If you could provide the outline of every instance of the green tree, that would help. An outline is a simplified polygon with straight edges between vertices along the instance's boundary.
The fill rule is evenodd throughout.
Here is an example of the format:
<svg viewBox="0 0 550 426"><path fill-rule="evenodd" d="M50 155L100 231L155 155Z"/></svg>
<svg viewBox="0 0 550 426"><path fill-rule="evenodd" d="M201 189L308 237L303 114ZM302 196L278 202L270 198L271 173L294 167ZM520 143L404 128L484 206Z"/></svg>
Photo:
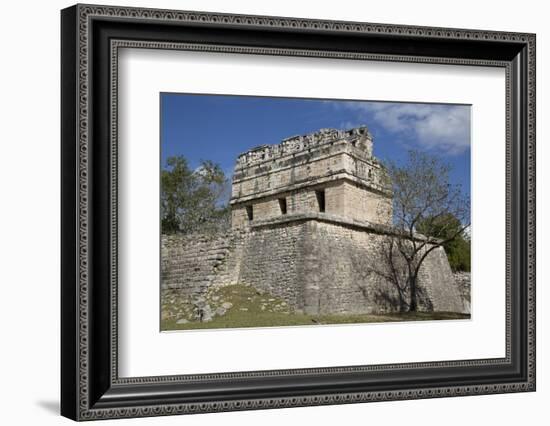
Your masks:
<svg viewBox="0 0 550 426"><path fill-rule="evenodd" d="M454 272L459 271L470 272L471 266L470 258L471 254L470 245L470 239L460 231L464 225L453 215L449 213L436 218L424 219L417 227L418 232L427 235L439 235L442 240L447 241L443 245L451 267Z"/></svg>
<svg viewBox="0 0 550 426"><path fill-rule="evenodd" d="M174 156L167 159L166 166L161 172L161 224L162 232L166 234L178 233L207 232L213 232L227 228L229 221L229 207L223 203L223 197L226 193L228 186L228 181L219 165L209 161L202 161L200 166L196 170L191 169L185 157L181 156Z"/></svg>

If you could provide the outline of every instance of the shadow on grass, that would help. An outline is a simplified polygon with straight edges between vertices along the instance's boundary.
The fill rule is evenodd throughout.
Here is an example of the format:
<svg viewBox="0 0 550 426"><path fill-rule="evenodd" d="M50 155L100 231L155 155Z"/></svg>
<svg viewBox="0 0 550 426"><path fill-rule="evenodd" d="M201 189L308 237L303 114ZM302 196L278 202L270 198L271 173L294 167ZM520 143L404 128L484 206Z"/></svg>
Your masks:
<svg viewBox="0 0 550 426"><path fill-rule="evenodd" d="M232 306L223 315L215 316L210 321L202 322L195 319L189 314L182 323L178 323L178 316L162 320L161 325L161 331L180 330L237 328L313 325L356 324L408 321L448 320L469 319L471 315L448 312L415 312L376 314L343 314L321 315L308 315L300 313L293 313L282 299L259 291L252 287L241 285L232 285L218 289L213 293L206 296L208 301L214 308L224 302L230 302Z"/></svg>

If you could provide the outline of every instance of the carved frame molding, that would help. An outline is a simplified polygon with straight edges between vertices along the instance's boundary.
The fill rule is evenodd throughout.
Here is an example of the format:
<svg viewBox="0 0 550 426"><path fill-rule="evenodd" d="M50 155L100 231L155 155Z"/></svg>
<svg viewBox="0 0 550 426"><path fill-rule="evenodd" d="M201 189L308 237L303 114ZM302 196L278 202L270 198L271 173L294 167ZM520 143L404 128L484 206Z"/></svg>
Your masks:
<svg viewBox="0 0 550 426"><path fill-rule="evenodd" d="M519 33L256 16L87 5L77 5L62 11L62 317L62 414L76 420L133 417L392 400L528 391L535 389L535 35ZM117 126L118 49L127 47L284 56L303 56L358 60L409 62L502 67L506 69L506 254L506 358L435 362L174 376L119 378L117 350ZM368 40L397 40L412 45L422 42L437 53L437 45L456 44L479 49L480 55L448 57L429 54L429 48L416 55L364 51L305 48L181 41L168 38L157 40L133 38L140 31L126 31L124 25L136 23L145 31L155 32L161 28L190 28L201 37L204 31L213 28L236 33L273 31L299 39L310 34L323 34L329 37L364 37ZM499 376L463 385L449 372L472 372L477 368L506 370L508 379ZM427 371L434 377L432 385L418 386L406 374ZM238 380L248 382L239 393L222 392L223 385ZM394 376L395 382L376 385L381 373ZM107 179L98 177L98 160L102 160L101 171L108 171ZM490 47L502 47L502 54L487 54ZM310 380L316 384L301 390L299 385ZM108 258L99 259L100 248L108 252ZM96 234L98 228L108 230L108 236ZM101 32L110 33L107 47ZM108 283L99 283L99 276L108 278ZM336 379L345 383L339 387L332 383ZM99 106L98 98L109 101Z"/></svg>

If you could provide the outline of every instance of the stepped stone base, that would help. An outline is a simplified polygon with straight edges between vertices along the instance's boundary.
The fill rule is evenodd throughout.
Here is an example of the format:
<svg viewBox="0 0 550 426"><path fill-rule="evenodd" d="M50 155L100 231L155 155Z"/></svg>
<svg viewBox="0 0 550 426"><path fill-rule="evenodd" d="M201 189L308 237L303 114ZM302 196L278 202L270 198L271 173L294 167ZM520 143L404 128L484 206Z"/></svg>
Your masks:
<svg viewBox="0 0 550 426"><path fill-rule="evenodd" d="M323 214L291 215L268 221L253 221L248 228L213 236L192 235L188 236L162 236L162 289L163 295L193 298L205 293L208 288L239 283L250 285L285 300L294 311L312 314L348 314L393 312L398 310L397 293L393 285L379 274L373 274L370 268L384 236L380 229L364 222L348 221ZM425 311L468 312L464 303L442 248L438 248L428 256L421 270L419 290L419 309Z"/></svg>

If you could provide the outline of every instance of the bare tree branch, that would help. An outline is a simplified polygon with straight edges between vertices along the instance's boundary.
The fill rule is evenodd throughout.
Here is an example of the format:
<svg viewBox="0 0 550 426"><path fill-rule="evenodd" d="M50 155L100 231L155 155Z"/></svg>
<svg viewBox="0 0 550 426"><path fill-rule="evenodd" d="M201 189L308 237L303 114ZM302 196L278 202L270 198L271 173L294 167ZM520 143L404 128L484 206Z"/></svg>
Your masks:
<svg viewBox="0 0 550 426"><path fill-rule="evenodd" d="M392 243L383 246L385 266L390 272L389 281L393 283L400 296L408 295L408 310L415 311L418 306L418 278L422 265L430 253L461 235L470 225L470 214L469 201L464 195L460 187L449 183L450 166L444 163L437 157L416 151L410 151L406 165L398 165L391 162L386 165L388 177L392 186L394 211L393 230L387 237ZM405 280L399 277L404 269L406 276ZM418 232L418 228L422 228L422 233Z"/></svg>

